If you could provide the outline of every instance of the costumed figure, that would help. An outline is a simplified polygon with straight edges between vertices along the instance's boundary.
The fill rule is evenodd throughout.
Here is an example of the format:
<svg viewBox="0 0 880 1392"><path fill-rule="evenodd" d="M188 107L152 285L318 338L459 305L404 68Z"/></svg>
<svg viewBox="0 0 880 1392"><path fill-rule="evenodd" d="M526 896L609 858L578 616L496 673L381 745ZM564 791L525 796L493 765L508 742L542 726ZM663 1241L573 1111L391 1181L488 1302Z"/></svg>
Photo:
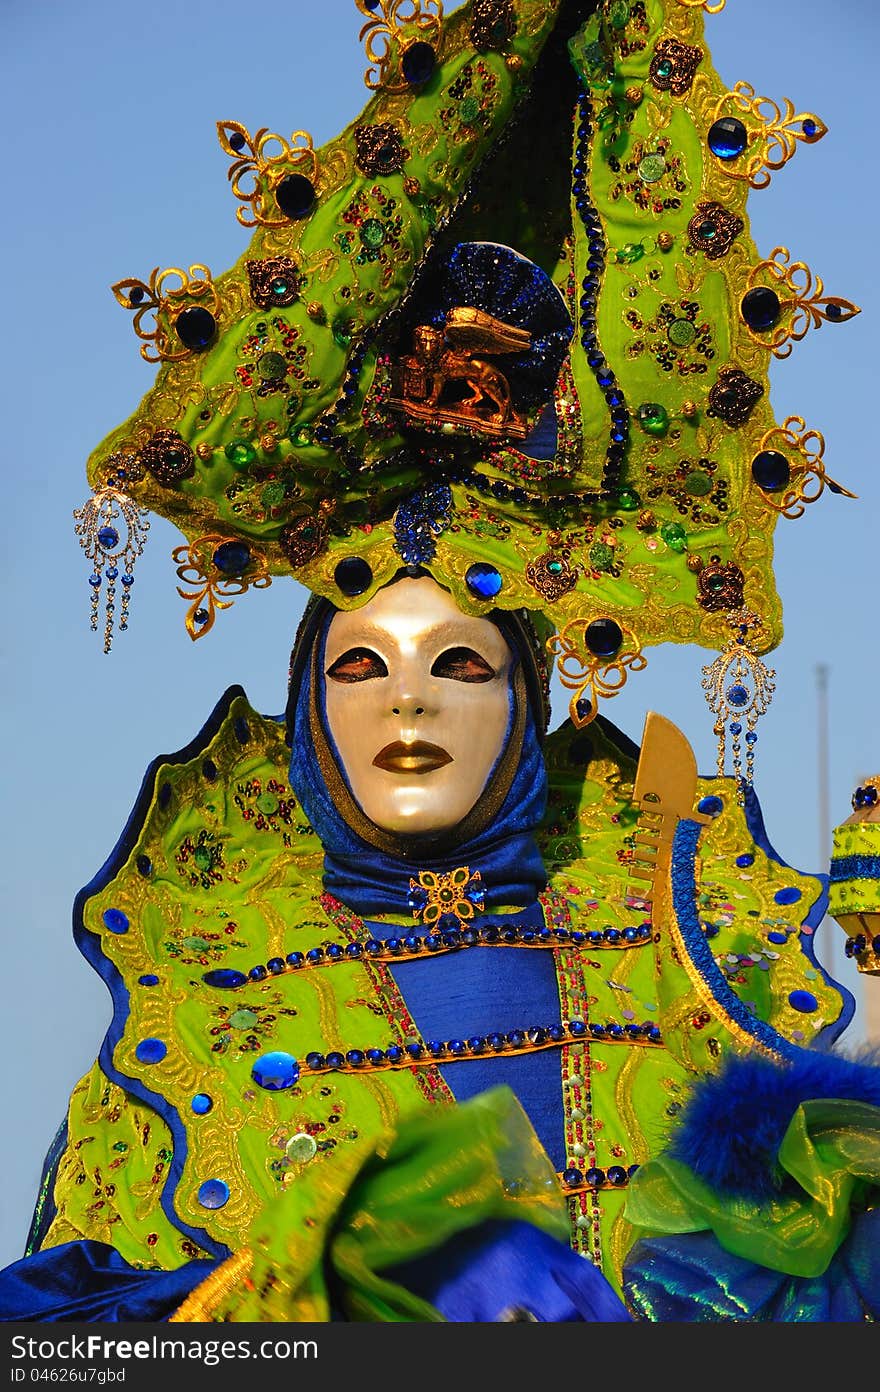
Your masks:
<svg viewBox="0 0 880 1392"><path fill-rule="evenodd" d="M292 654L286 716L260 716L233 687L186 750L152 764L119 846L76 903L77 942L113 995L113 1021L50 1152L26 1256L2 1275L7 1319L329 1320L855 1320L876 1318L880 1072L834 1049L854 1004L813 956L812 933L827 909L826 877L795 873L772 850L752 785L758 722L774 690L764 655L782 635L771 562L772 528L829 489L818 431L796 416L777 424L768 401L768 365L818 322L847 320L857 307L806 279L781 247L762 261L747 232L746 193L825 129L817 116L767 111L743 83L728 92L710 65L701 6L681 0L472 0L445 20L435 1L360 0L374 94L362 117L326 147L220 123L240 220L255 233L239 263L215 280L203 265L113 286L158 374L154 389L88 461L93 495L76 517L92 570L92 628L125 628L147 509L173 520L187 539L174 553L190 636L200 641L234 597L292 575L312 592ZM698 643L719 654L703 670L719 743L717 775L702 779L684 735L652 714L638 749L598 711L663 641ZM877 970L871 923L879 867L863 819L842 831L830 881L860 966ZM572 696L567 720L548 735L549 660Z"/></svg>

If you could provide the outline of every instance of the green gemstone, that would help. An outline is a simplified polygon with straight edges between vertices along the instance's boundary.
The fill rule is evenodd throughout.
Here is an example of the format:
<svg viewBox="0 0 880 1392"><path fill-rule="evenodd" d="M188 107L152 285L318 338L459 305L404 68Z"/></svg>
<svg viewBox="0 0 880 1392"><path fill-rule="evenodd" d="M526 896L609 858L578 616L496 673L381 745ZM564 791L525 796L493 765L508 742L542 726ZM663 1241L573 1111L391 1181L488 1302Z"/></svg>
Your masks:
<svg viewBox="0 0 880 1392"><path fill-rule="evenodd" d="M602 571L608 571L614 563L614 552L613 548L604 543L595 543L590 549L589 555L592 566L597 570Z"/></svg>
<svg viewBox="0 0 880 1392"><path fill-rule="evenodd" d="M287 364L285 358L279 353L270 351L261 355L257 362L257 370L261 378L268 381L277 381L283 379L287 371Z"/></svg>
<svg viewBox="0 0 880 1392"><path fill-rule="evenodd" d="M201 870L206 870L210 868L212 859L210 850L204 846L197 846L194 852L194 862L197 868Z"/></svg>
<svg viewBox="0 0 880 1392"><path fill-rule="evenodd" d="M558 560L552 560L547 564L547 569L550 574L557 575L562 573L563 569L563 563Z"/></svg>
<svg viewBox="0 0 880 1392"><path fill-rule="evenodd" d="M256 451L251 444L243 440L235 440L226 445L225 452L227 459L238 469L244 469L256 459Z"/></svg>
<svg viewBox="0 0 880 1392"><path fill-rule="evenodd" d="M381 247L385 240L385 230L381 222L375 218L369 218L361 225L360 234L363 244L371 250L375 250Z"/></svg>
<svg viewBox="0 0 880 1392"><path fill-rule="evenodd" d="M654 183L661 179L667 170L666 161L660 153L653 153L644 157L640 162L638 168L638 173L643 182L649 184Z"/></svg>
<svg viewBox="0 0 880 1392"><path fill-rule="evenodd" d="M644 256L645 252L644 246L640 243L626 243L615 254L615 260L619 263L634 263L640 260Z"/></svg>
<svg viewBox="0 0 880 1392"><path fill-rule="evenodd" d="M199 936L188 936L183 939L183 946L192 950L202 952L210 949L211 945L207 939Z"/></svg>
<svg viewBox="0 0 880 1392"><path fill-rule="evenodd" d="M666 433L669 422L668 413L661 404L654 402L645 402L638 407L636 415L641 428L647 433L653 435L662 435Z"/></svg>
<svg viewBox="0 0 880 1392"><path fill-rule="evenodd" d="M460 103L460 112L461 118L465 123L470 124L474 122L479 115L480 111L480 102L475 96L468 96Z"/></svg>
<svg viewBox="0 0 880 1392"><path fill-rule="evenodd" d="M662 80L670 77L673 71L673 64L671 60L667 59L662 59L657 66L657 74Z"/></svg>
<svg viewBox="0 0 880 1392"><path fill-rule="evenodd" d="M272 280L270 287L270 291L273 296L280 299L287 295L289 287L288 282L284 279L279 277Z"/></svg>
<svg viewBox="0 0 880 1392"><path fill-rule="evenodd" d="M307 445L311 442L312 430L311 426L307 424L295 425L290 431L288 436L294 445L303 446Z"/></svg>
<svg viewBox="0 0 880 1392"><path fill-rule="evenodd" d="M317 1143L313 1137L307 1133L303 1132L294 1135L287 1142L285 1146L285 1153L290 1160L300 1163L306 1163L312 1159L317 1151Z"/></svg>
<svg viewBox="0 0 880 1392"><path fill-rule="evenodd" d="M692 496L705 496L712 491L712 480L707 474L700 470L690 471L686 477L684 485L687 493Z"/></svg>
<svg viewBox="0 0 880 1392"><path fill-rule="evenodd" d="M268 509L277 506L284 501L286 489L283 483L274 481L267 484L263 489L260 496L261 504Z"/></svg>
<svg viewBox="0 0 880 1392"><path fill-rule="evenodd" d="M272 793L267 792L260 795L257 799L256 804L258 809L266 815L270 815L277 811L278 805L278 798Z"/></svg>
<svg viewBox="0 0 880 1392"><path fill-rule="evenodd" d="M258 1023L258 1015L254 1010L243 1007L237 1009L228 1017L228 1021L231 1026L236 1029L249 1029Z"/></svg>
<svg viewBox="0 0 880 1392"><path fill-rule="evenodd" d="M629 18L630 10L628 0L615 0L610 11L610 20L613 27L619 29L625 28Z"/></svg>
<svg viewBox="0 0 880 1392"><path fill-rule="evenodd" d="M351 326L350 321L344 318L339 318L334 321L332 328L332 335L335 343L341 348L345 348L349 346L352 340Z"/></svg>
<svg viewBox="0 0 880 1392"><path fill-rule="evenodd" d="M635 491L623 489L617 494L617 505L621 510L628 511L632 511L636 509L640 506L640 497Z"/></svg>
<svg viewBox="0 0 880 1392"><path fill-rule="evenodd" d="M660 537L671 550L681 553L687 549L687 534L684 527L679 523L671 522L663 525L660 530Z"/></svg>
<svg viewBox="0 0 880 1392"><path fill-rule="evenodd" d="M671 323L667 331L668 340L676 347L686 347L690 345L696 336L696 329L692 322L685 318L676 318Z"/></svg>

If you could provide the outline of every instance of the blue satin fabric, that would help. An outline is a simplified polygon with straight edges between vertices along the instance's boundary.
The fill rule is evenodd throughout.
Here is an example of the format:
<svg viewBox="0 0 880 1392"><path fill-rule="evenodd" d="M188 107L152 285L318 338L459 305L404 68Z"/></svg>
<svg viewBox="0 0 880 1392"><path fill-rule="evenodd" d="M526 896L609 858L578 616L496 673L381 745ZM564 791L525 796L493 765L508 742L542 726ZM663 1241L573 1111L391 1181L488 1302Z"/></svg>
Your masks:
<svg viewBox="0 0 880 1392"><path fill-rule="evenodd" d="M810 1322L858 1323L880 1319L880 1291L876 1277L876 1254L880 1247L880 1209L854 1216L852 1229L821 1277L799 1277L776 1271L726 1252L709 1231L641 1241L634 1246L624 1266L624 1294L635 1315L654 1321L696 1322L701 1321Z"/></svg>
<svg viewBox="0 0 880 1392"><path fill-rule="evenodd" d="M381 912L409 917L410 878L422 868L445 873L465 864L481 873L487 908L530 904L546 883L546 873L533 835L546 809L547 777L533 714L528 708L520 762L506 799L494 821L469 842L457 846L424 864L391 856L369 845L349 827L335 806L320 769L309 733L310 670L305 664L293 723L290 783L325 850L324 888L364 918ZM317 697L328 745L343 778L345 772L327 727L324 685ZM323 673L323 655L331 613L316 640L320 645L319 671Z"/></svg>
<svg viewBox="0 0 880 1392"><path fill-rule="evenodd" d="M333 803L309 738L310 674L305 669L297 703L292 744L291 783L325 848L324 887L365 919L374 938L400 936L400 927L369 920L377 912L409 915L409 880L421 869L450 870L463 865L480 872L488 911L477 915L478 925L544 927L543 913L536 897L547 880L533 834L546 809L546 772L532 710L528 708L520 760L509 792L493 824L450 854L424 864L394 858L371 847L351 830ZM447 1040L558 1023L561 1017L554 963L549 950L490 947L395 965L391 971L422 1038ZM442 1073L457 1100L464 1101L495 1085L508 1084L517 1095L557 1170L565 1167L559 1051L549 1050L517 1057L485 1056L444 1065ZM492 906L523 905L516 914L492 915ZM329 615L321 631L321 673ZM322 716L326 705L324 688L318 694ZM336 764L343 770L324 721ZM514 638L501 624L511 647Z"/></svg>
<svg viewBox="0 0 880 1392"><path fill-rule="evenodd" d="M454 1238L438 1252L382 1273L428 1301L450 1322L499 1322L515 1318L545 1322L631 1322L629 1313L605 1277L589 1260L573 1252L568 1246L524 1222L490 1221Z"/></svg>
<svg viewBox="0 0 880 1392"><path fill-rule="evenodd" d="M0 1321L61 1322L165 1321L197 1285L221 1263L210 1259L195 1259L172 1271L140 1270L131 1267L112 1247L96 1241L82 1240L56 1246L26 1257L0 1272Z"/></svg>

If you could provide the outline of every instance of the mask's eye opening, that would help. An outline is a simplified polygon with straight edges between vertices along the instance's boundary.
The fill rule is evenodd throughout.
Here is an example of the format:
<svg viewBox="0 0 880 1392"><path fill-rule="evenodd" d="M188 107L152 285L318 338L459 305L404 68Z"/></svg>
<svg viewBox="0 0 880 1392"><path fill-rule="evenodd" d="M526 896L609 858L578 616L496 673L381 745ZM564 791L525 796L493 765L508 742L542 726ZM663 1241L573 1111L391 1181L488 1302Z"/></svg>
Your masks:
<svg viewBox="0 0 880 1392"><path fill-rule="evenodd" d="M327 677L339 683L348 684L388 676L388 669L383 659L376 653L368 648L358 647L348 650L338 657L325 673Z"/></svg>
<svg viewBox="0 0 880 1392"><path fill-rule="evenodd" d="M495 669L479 654L469 647L459 646L447 650L439 655L432 666L431 671L432 676L469 683L481 683L491 681L496 675Z"/></svg>

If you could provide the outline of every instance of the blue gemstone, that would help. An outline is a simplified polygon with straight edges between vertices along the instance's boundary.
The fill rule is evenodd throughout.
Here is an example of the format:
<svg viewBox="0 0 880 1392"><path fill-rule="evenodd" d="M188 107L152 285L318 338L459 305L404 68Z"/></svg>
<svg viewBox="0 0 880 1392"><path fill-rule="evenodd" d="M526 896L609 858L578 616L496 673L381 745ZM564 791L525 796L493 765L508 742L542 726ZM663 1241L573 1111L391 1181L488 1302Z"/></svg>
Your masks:
<svg viewBox="0 0 880 1392"><path fill-rule="evenodd" d="M594 1188L600 1187L605 1181L605 1172L599 1168L589 1168L584 1177L587 1184Z"/></svg>
<svg viewBox="0 0 880 1392"><path fill-rule="evenodd" d="M778 320L781 310L781 301L771 288L759 286L747 291L740 303L741 314L747 325L755 332L765 332L774 326Z"/></svg>
<svg viewBox="0 0 880 1392"><path fill-rule="evenodd" d="M191 1109L197 1115L204 1115L211 1111L213 1104L213 1100L208 1094L202 1093L197 1093L191 1100Z"/></svg>
<svg viewBox="0 0 880 1392"><path fill-rule="evenodd" d="M214 316L202 306L190 306L182 311L175 321L174 326L178 336L185 347L197 351L207 348L215 337L217 325Z"/></svg>
<svg viewBox="0 0 880 1392"><path fill-rule="evenodd" d="M636 1038L640 1036L642 1032L642 1028L641 1025L632 1022L625 1025L625 1032L630 1036Z"/></svg>
<svg viewBox="0 0 880 1392"><path fill-rule="evenodd" d="M466 572L465 578L466 584L471 594L482 599L491 599L498 595L503 585L503 579L496 567L484 562L478 562L471 565Z"/></svg>
<svg viewBox="0 0 880 1392"><path fill-rule="evenodd" d="M140 854L136 860L136 867L140 875L145 879L150 877L152 873L152 861L146 854Z"/></svg>
<svg viewBox="0 0 880 1392"><path fill-rule="evenodd" d="M569 938L569 933L567 929L563 928L556 928L555 933L556 939L561 942L567 942Z"/></svg>
<svg viewBox="0 0 880 1392"><path fill-rule="evenodd" d="M385 1054L383 1050L376 1048L371 1048L366 1051L366 1058L371 1065L376 1066L382 1064L385 1060Z"/></svg>
<svg viewBox="0 0 880 1392"><path fill-rule="evenodd" d="M405 1048L410 1057L414 1059L420 1059L423 1053L423 1046L418 1041L411 1041L406 1044Z"/></svg>
<svg viewBox="0 0 880 1392"><path fill-rule="evenodd" d="M159 983L159 977L153 974L146 974L139 977L138 980L139 984L146 987L151 987Z"/></svg>
<svg viewBox="0 0 880 1392"><path fill-rule="evenodd" d="M324 958L324 949L317 947L306 952L306 960L314 964L321 962Z"/></svg>
<svg viewBox="0 0 880 1392"><path fill-rule="evenodd" d="M744 124L735 117L724 117L714 122L708 131L707 142L711 151L719 158L726 161L735 159L743 152L748 142L748 133Z"/></svg>
<svg viewBox="0 0 880 1392"><path fill-rule="evenodd" d="M284 972L286 963L283 958L275 957L267 961L267 968L271 974L276 975Z"/></svg>
<svg viewBox="0 0 880 1392"><path fill-rule="evenodd" d="M435 51L431 44L424 41L417 41L410 44L405 50L401 63L401 68L405 81L412 86L420 86L429 80L435 70L436 62Z"/></svg>
<svg viewBox="0 0 880 1392"><path fill-rule="evenodd" d="M525 944L532 944L535 940L536 934L534 929L526 928L520 930L519 935L519 940Z"/></svg>
<svg viewBox="0 0 880 1392"><path fill-rule="evenodd" d="M251 548L242 542L230 540L217 547L212 556L213 565L225 575L234 576L241 575L247 568L251 560Z"/></svg>
<svg viewBox="0 0 880 1392"><path fill-rule="evenodd" d="M753 864L755 858L753 854L749 853L745 853L735 858L735 863L738 868L747 868Z"/></svg>
<svg viewBox="0 0 880 1392"><path fill-rule="evenodd" d="M385 1055L389 1062L394 1063L400 1062L403 1057L403 1051L398 1045L391 1045L385 1051ZM421 1046L418 1046L420 1053L421 1051ZM414 1054L413 1057L419 1056Z"/></svg>
<svg viewBox="0 0 880 1392"><path fill-rule="evenodd" d="M297 968L301 967L305 959L303 953L298 951L294 951L286 955L286 961L289 966L293 968Z"/></svg>
<svg viewBox="0 0 880 1392"><path fill-rule="evenodd" d="M527 1031L527 1036L530 1043L534 1045L544 1044L547 1039L547 1031L541 1027L533 1027Z"/></svg>
<svg viewBox="0 0 880 1392"><path fill-rule="evenodd" d="M623 641L623 634L621 628L612 618L601 618L592 621L587 627L585 635L586 645L595 656L604 657L613 657L619 650Z"/></svg>
<svg viewBox="0 0 880 1392"><path fill-rule="evenodd" d="M595 1037L600 1038L604 1036L606 1032L604 1025L598 1022L590 1024L589 1028L591 1034Z"/></svg>
<svg viewBox="0 0 880 1392"><path fill-rule="evenodd" d="M804 990L797 990L790 993L788 999L791 1006L798 1011L804 1013L811 1013L817 1010L818 1004L816 997L809 992Z"/></svg>
<svg viewBox="0 0 880 1392"><path fill-rule="evenodd" d="M512 1030L506 1035L508 1046L515 1048L520 1048L525 1044L526 1040L525 1032L521 1030Z"/></svg>
<svg viewBox="0 0 880 1392"><path fill-rule="evenodd" d="M338 960L344 956L344 950L342 946L338 944L330 944L325 951L329 960Z"/></svg>
<svg viewBox="0 0 880 1392"><path fill-rule="evenodd" d="M435 1057L440 1057L444 1055L446 1048L444 1041L434 1040L429 1040L427 1043L427 1050Z"/></svg>
<svg viewBox="0 0 880 1392"><path fill-rule="evenodd" d="M501 1033L493 1032L486 1037L487 1044L495 1051L499 1051L503 1049L505 1044L505 1038Z"/></svg>
<svg viewBox="0 0 880 1392"><path fill-rule="evenodd" d="M713 923L706 922L703 926L706 938L712 939L719 935L720 930L719 926Z"/></svg>
<svg viewBox="0 0 880 1392"><path fill-rule="evenodd" d="M798 902L802 897L802 891L794 886L789 886L781 889L775 893L774 898L775 902L781 905L791 905Z"/></svg>
<svg viewBox="0 0 880 1392"><path fill-rule="evenodd" d="M362 1050L355 1049L348 1050L345 1056L347 1063L353 1067L360 1067L364 1062L365 1056Z"/></svg>
<svg viewBox="0 0 880 1392"><path fill-rule="evenodd" d="M788 459L781 452L774 450L763 450L754 456L751 463L752 476L756 484L766 492L776 492L786 487L790 482L791 471Z"/></svg>
<svg viewBox="0 0 880 1392"><path fill-rule="evenodd" d="M776 945L786 945L789 936L784 932L772 931L767 934L767 940Z"/></svg>
<svg viewBox="0 0 880 1392"><path fill-rule="evenodd" d="M600 945L604 940L604 936L601 930L590 930L587 935L589 944L594 945Z"/></svg>
<svg viewBox="0 0 880 1392"><path fill-rule="evenodd" d="M259 963L248 971L248 979L255 981L261 981L265 979L267 975L266 967Z"/></svg>
<svg viewBox="0 0 880 1392"><path fill-rule="evenodd" d="M635 927L631 926L623 929L623 934L624 940L630 943L636 942L639 938L639 930Z"/></svg>
<svg viewBox="0 0 880 1392"><path fill-rule="evenodd" d="M626 1184L627 1178L627 1172L625 1168L621 1166L611 1166L607 1171L607 1178L613 1185L620 1186Z"/></svg>
<svg viewBox="0 0 880 1392"><path fill-rule="evenodd" d="M103 527L98 531L97 538L102 548L106 550L111 550L116 547L119 541L119 534L116 528L108 525Z"/></svg>
<svg viewBox="0 0 880 1392"><path fill-rule="evenodd" d="M135 1054L138 1060L144 1064L153 1065L162 1061L167 1053L167 1045L161 1039L150 1037L140 1041L136 1047Z"/></svg>
<svg viewBox="0 0 880 1392"><path fill-rule="evenodd" d="M424 940L426 948L430 951L437 951L442 945L442 940L437 934L428 934Z"/></svg>
<svg viewBox="0 0 880 1392"><path fill-rule="evenodd" d="M198 1201L201 1206L207 1209L214 1210L221 1208L227 1203L230 1196L229 1186L223 1181L218 1179L213 1179L203 1182L198 1191Z"/></svg>
<svg viewBox="0 0 880 1392"><path fill-rule="evenodd" d="M107 579L114 582L118 577L118 570L116 566L107 567L106 573Z"/></svg>
<svg viewBox="0 0 880 1392"><path fill-rule="evenodd" d="M566 1036L565 1028L559 1024L553 1024L546 1029L547 1037L555 1043L562 1042Z"/></svg>
<svg viewBox="0 0 880 1392"><path fill-rule="evenodd" d="M488 926L480 929L480 936L483 942L488 943L494 943L498 941L500 936L498 929L493 926Z"/></svg>
<svg viewBox="0 0 880 1392"><path fill-rule="evenodd" d="M475 930L469 929L461 932L460 937L461 946L474 946L478 941L478 937Z"/></svg>
<svg viewBox="0 0 880 1392"><path fill-rule="evenodd" d="M660 1029L657 1025L651 1023L647 1037L653 1042L660 1042L662 1037Z"/></svg>
<svg viewBox="0 0 880 1392"><path fill-rule="evenodd" d="M514 928L504 928L501 932L501 938L503 942L510 943L515 943L518 939L518 931Z"/></svg>
<svg viewBox="0 0 880 1392"><path fill-rule="evenodd" d="M202 979L209 986L222 989L235 989L245 984L248 978L246 974L238 970L226 968L213 970L203 974Z"/></svg>
<svg viewBox="0 0 880 1392"><path fill-rule="evenodd" d="M621 935L620 930L610 926L604 929L602 936L605 941L612 944L616 944L620 939Z"/></svg>
<svg viewBox="0 0 880 1392"><path fill-rule="evenodd" d="M727 700L732 706L739 707L745 706L748 702L749 698L748 690L740 683L734 683L727 689L726 696Z"/></svg>
<svg viewBox="0 0 880 1392"><path fill-rule="evenodd" d="M394 954L400 953L402 945L400 939L394 937L386 939L386 946L387 950Z"/></svg>
<svg viewBox="0 0 880 1392"><path fill-rule="evenodd" d="M809 139L816 135L818 128L817 124L813 119L807 118L802 123L801 128L804 135Z"/></svg>
<svg viewBox="0 0 880 1392"><path fill-rule="evenodd" d="M473 1036L466 1041L468 1050L473 1054L481 1054L485 1051L486 1045L486 1041L483 1037L477 1036Z"/></svg>
<svg viewBox="0 0 880 1392"><path fill-rule="evenodd" d="M415 953L419 951L422 945L422 939L417 935L408 935L404 940L404 947L407 952Z"/></svg>
<svg viewBox="0 0 880 1392"><path fill-rule="evenodd" d="M275 189L276 201L283 214L290 219L299 219L307 215L315 202L315 187L309 179L300 174L288 174L281 179Z"/></svg>
<svg viewBox="0 0 880 1392"><path fill-rule="evenodd" d="M284 1090L293 1087L299 1079L300 1071L298 1061L288 1053L281 1051L273 1051L259 1057L252 1066L251 1075L258 1086L267 1090Z"/></svg>
<svg viewBox="0 0 880 1392"><path fill-rule="evenodd" d="M364 949L369 955L374 956L381 953L383 949L383 945L381 941L374 939L368 939L364 945Z"/></svg>
<svg viewBox="0 0 880 1392"><path fill-rule="evenodd" d="M114 908L109 908L103 912L102 918L105 925L114 934L121 935L127 933L129 926L129 920L125 913L121 910Z"/></svg>
<svg viewBox="0 0 880 1392"><path fill-rule="evenodd" d="M739 736L742 731L742 725L738 720L730 723L730 731L732 735Z"/></svg>
<svg viewBox="0 0 880 1392"><path fill-rule="evenodd" d="M569 1020L569 1032L574 1037L583 1037L587 1032L587 1026L584 1021L578 1019Z"/></svg>
<svg viewBox="0 0 880 1392"><path fill-rule="evenodd" d="M335 583L341 592L348 597L355 597L367 591L372 583L373 577L372 571L369 565L359 557L351 556L345 558L338 563L334 572Z"/></svg>
<svg viewBox="0 0 880 1392"><path fill-rule="evenodd" d="M622 1037L624 1032L622 1026L616 1022L609 1022L606 1026L606 1033L609 1037L617 1039Z"/></svg>
<svg viewBox="0 0 880 1392"><path fill-rule="evenodd" d="M467 1052L464 1040L454 1039L447 1042L447 1046L449 1053L458 1056L462 1055Z"/></svg>
<svg viewBox="0 0 880 1392"><path fill-rule="evenodd" d="M89 584L96 588L100 586L102 579L101 575L95 571L89 578Z"/></svg>
<svg viewBox="0 0 880 1392"><path fill-rule="evenodd" d="M723 800L716 795L709 795L702 798L698 804L698 810L700 813L714 818L720 815L724 807Z"/></svg>
<svg viewBox="0 0 880 1392"><path fill-rule="evenodd" d="M749 731L746 735L746 741L747 745L753 746L758 740L758 735L753 731Z"/></svg>
<svg viewBox="0 0 880 1392"><path fill-rule="evenodd" d="M571 1188L575 1188L581 1186L583 1182L583 1174L578 1168L570 1167L563 1172L562 1179L566 1187Z"/></svg>
<svg viewBox="0 0 880 1392"><path fill-rule="evenodd" d="M340 1051L332 1051L326 1055L326 1064L328 1068L335 1070L341 1069L345 1063L345 1057Z"/></svg>
<svg viewBox="0 0 880 1392"><path fill-rule="evenodd" d="M326 1061L324 1055L317 1051L310 1051L305 1058L305 1062L309 1069L317 1071L324 1068Z"/></svg>

